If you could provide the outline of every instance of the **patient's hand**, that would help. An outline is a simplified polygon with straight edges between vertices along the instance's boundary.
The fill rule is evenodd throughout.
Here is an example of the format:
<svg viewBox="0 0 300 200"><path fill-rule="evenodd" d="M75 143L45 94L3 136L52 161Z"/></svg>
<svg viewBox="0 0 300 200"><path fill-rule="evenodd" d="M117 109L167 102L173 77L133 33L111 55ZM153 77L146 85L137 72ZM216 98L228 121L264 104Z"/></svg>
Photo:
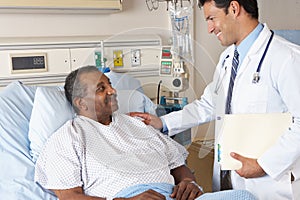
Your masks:
<svg viewBox="0 0 300 200"><path fill-rule="evenodd" d="M188 179L182 181L174 187L173 193L171 195L172 198L176 198L176 200L183 200L194 199L198 197L203 194L202 188L199 187L195 182Z"/></svg>
<svg viewBox="0 0 300 200"><path fill-rule="evenodd" d="M159 130L162 129L163 125L161 119L158 117L148 113L134 112L130 112L129 115L133 117L139 117L143 119L143 121L146 125L150 125Z"/></svg>
<svg viewBox="0 0 300 200"><path fill-rule="evenodd" d="M164 200L166 199L165 196L153 190L148 190L136 196L129 198L114 198L114 200L126 200L124 199L133 200Z"/></svg>

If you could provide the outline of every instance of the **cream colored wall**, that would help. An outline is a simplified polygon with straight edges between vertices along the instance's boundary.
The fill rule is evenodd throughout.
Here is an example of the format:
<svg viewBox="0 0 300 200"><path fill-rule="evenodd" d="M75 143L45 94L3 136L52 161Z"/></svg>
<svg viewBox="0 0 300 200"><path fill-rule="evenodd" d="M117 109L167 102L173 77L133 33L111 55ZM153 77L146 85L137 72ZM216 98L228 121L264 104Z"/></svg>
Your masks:
<svg viewBox="0 0 300 200"><path fill-rule="evenodd" d="M208 83L212 80L213 73L220 54L224 49L226 47L222 47L216 37L216 36L208 34L205 19L204 21L203 10L195 9L195 42L196 46L195 53L195 58L196 62L195 67L194 89L195 93L199 96L202 94L203 90ZM258 0L258 3L260 16L259 18L262 23L267 23L270 29L283 29L300 30L300 0ZM198 133L196 137L202 138L204 137L209 138L213 137L213 133L214 129L213 124L209 125L205 125L198 128Z"/></svg>
<svg viewBox="0 0 300 200"><path fill-rule="evenodd" d="M123 11L121 12L110 14L21 14L0 14L0 24L1 26L0 37L10 37L41 36L60 36L83 35L108 35L121 34L127 32L139 33L142 32L153 32L164 35L169 26L169 23L166 10L164 5L162 5L154 12L149 12L144 0L123 0Z"/></svg>
<svg viewBox="0 0 300 200"><path fill-rule="evenodd" d="M258 0L259 5L260 9L260 21L263 22L267 22L270 28L273 29L284 29L299 30L300 28L300 0L267 0Z"/></svg>
<svg viewBox="0 0 300 200"><path fill-rule="evenodd" d="M166 3L160 3L159 8L151 12L148 9L145 0L123 0L123 9L121 12L109 14L80 14L34 13L36 14L22 13L7 14L0 11L0 24L1 28L0 33L0 39L6 37L41 37L66 36L77 36L110 35L112 36L122 34L158 34L162 39L164 44L168 44L170 34L169 30L170 26L168 14L166 10Z"/></svg>

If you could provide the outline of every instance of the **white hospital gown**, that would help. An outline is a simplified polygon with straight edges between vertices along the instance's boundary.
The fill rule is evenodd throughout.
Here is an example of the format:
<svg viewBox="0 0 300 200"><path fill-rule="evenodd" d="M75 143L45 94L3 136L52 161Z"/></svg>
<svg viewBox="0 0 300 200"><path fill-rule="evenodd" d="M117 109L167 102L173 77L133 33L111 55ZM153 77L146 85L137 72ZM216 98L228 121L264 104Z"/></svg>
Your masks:
<svg viewBox="0 0 300 200"><path fill-rule="evenodd" d="M188 154L184 147L180 145L168 137L160 133L150 126L146 126L142 121L119 113L114 113L112 123L106 126L83 116L79 116L74 119L69 121L55 133L50 137L45 146L36 163L35 180L44 187L48 189L68 189L76 187L82 187L86 195L102 197L113 197L116 193L125 188L136 184L147 183L157 183L161 182L174 184L174 179L170 174L170 170L185 164L185 160Z"/></svg>

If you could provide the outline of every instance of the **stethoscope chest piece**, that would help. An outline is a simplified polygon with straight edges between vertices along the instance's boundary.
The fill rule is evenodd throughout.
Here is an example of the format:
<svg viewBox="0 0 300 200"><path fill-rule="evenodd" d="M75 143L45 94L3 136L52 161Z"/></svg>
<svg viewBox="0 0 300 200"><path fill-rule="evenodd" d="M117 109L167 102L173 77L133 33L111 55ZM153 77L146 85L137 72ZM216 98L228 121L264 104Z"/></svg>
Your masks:
<svg viewBox="0 0 300 200"><path fill-rule="evenodd" d="M253 84L257 84L259 82L260 78L259 72L255 72L253 76L252 84L253 82Z"/></svg>

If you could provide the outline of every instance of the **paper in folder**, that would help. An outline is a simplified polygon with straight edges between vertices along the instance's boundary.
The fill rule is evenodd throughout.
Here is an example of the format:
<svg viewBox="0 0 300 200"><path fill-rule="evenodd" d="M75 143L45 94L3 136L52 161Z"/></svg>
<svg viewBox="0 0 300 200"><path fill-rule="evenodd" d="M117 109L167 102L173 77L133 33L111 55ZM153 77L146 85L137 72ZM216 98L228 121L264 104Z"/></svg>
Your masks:
<svg viewBox="0 0 300 200"><path fill-rule="evenodd" d="M257 158L263 154L267 149L274 145L281 135L285 133L288 129L292 122L292 118L291 114L287 113L271 113L267 114L233 114L225 115L216 123L221 123L218 144L218 159L222 170L235 170L242 167L242 163L234 159L230 155L231 152L235 152L243 156L251 158Z"/></svg>

